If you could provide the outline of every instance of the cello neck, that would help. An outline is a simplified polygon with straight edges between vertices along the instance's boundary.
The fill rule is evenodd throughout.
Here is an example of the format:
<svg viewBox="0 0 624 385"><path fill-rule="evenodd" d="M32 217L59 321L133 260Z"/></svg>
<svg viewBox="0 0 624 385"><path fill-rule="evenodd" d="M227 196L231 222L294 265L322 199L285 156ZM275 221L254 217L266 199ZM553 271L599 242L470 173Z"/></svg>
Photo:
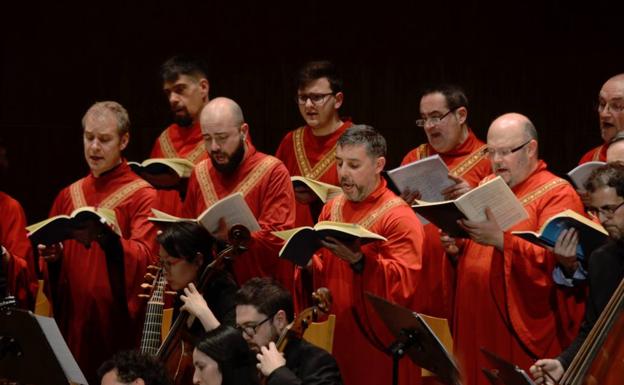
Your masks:
<svg viewBox="0 0 624 385"><path fill-rule="evenodd" d="M147 304L145 320L141 339L140 352L151 355L156 355L161 343L161 332L163 315L164 301L163 294L166 281L162 272L159 272L156 279L153 292Z"/></svg>

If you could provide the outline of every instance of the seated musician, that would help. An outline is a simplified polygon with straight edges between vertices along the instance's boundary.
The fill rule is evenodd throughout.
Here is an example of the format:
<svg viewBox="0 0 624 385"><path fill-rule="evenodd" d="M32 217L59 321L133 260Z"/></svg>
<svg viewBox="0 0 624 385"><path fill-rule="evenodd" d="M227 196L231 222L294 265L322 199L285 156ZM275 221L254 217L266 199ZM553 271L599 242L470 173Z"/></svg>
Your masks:
<svg viewBox="0 0 624 385"><path fill-rule="evenodd" d="M589 258L589 296L587 300L584 320L577 337L570 346L555 359L539 359L530 369L538 384L553 384L555 380L559 381L584 343L600 315L624 276L624 199L624 162L613 162L601 167L594 171L586 183L585 187L589 194L589 211L593 211L609 234L609 241L604 245L593 252ZM576 253L576 248L578 241L578 235L574 229L563 233L555 246L555 253L572 256Z"/></svg>
<svg viewBox="0 0 624 385"><path fill-rule="evenodd" d="M195 368L193 379L193 384L204 385L252 385L260 383L255 366L256 362L253 354L240 334L236 329L225 325L221 325L208 332L198 341L193 352L193 364Z"/></svg>
<svg viewBox="0 0 624 385"><path fill-rule="evenodd" d="M291 294L276 281L269 278L252 278L239 289L235 296L236 310L236 328L242 330L242 335L252 351L256 352L257 366L263 375L267 377L267 385L304 384L312 385L321 384L327 385L342 384L341 376L336 361L328 352L297 337L289 337L282 354L276 345L281 336L286 335L293 320L293 302ZM198 317L207 330L212 330L220 324L194 287L189 286L182 297L185 303L185 309Z"/></svg>
<svg viewBox="0 0 624 385"><path fill-rule="evenodd" d="M160 245L160 258L165 277L170 288L176 291L180 292L190 284L195 291L206 266L213 260L213 239L206 229L196 223L188 222L179 222L167 225L157 237L157 241ZM225 324L234 325L234 297L237 287L233 279L226 269L215 273L200 291L218 319ZM180 310L186 310L182 302L177 296L174 305L174 317L176 317ZM193 334L198 336L204 330L200 327Z"/></svg>
<svg viewBox="0 0 624 385"><path fill-rule="evenodd" d="M98 369L97 373L101 385L115 385L122 384L145 385L170 385L171 383L163 365L154 357L134 351L121 351L105 362Z"/></svg>

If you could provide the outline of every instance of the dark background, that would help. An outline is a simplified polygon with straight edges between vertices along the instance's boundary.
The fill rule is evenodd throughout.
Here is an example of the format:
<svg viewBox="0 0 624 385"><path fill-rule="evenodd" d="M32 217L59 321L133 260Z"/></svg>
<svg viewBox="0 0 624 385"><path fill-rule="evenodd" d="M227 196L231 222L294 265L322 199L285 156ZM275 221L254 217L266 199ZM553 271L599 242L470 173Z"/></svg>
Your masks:
<svg viewBox="0 0 624 385"><path fill-rule="evenodd" d="M599 87L609 77L624 70L624 26L617 2L597 1L571 6L566 0L537 3L440 2L436 3L379 1L363 6L363 2L293 1L281 5L265 2L144 0L128 2L114 1L91 3L36 2L5 3L0 28L0 133L9 149L11 173L1 181L2 188L23 203L31 223L44 218L58 190L87 173L83 157L80 118L95 100L117 100L128 109L133 124L127 158L138 161L147 157L154 140L171 120L158 76L158 66L172 54L189 53L204 57L210 68L211 97L228 95L242 106L257 148L273 154L283 134L302 123L293 99L292 75L307 60L325 58L335 61L344 73L346 98L342 114L380 129L389 142L389 166L396 166L407 151L425 140L424 133L413 124L418 114L418 90L428 83L455 82L465 87L470 100L469 122L479 137L484 138L489 122L502 113L514 111L528 115L539 129L542 156L558 174L570 170L585 151L600 143L597 115L594 109Z"/></svg>

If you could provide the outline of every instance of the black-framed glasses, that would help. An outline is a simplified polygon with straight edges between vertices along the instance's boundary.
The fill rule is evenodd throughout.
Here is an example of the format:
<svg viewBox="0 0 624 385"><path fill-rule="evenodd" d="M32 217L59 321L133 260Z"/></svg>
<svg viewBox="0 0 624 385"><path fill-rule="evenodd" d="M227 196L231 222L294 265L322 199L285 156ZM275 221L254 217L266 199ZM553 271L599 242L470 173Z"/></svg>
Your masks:
<svg viewBox="0 0 624 385"><path fill-rule="evenodd" d="M296 102L301 105L305 105L307 101L308 100L309 100L315 105L320 105L324 103L326 101L327 97L335 94L332 92L328 92L330 93L318 93L302 94L298 94L295 98Z"/></svg>
<svg viewBox="0 0 624 385"><path fill-rule="evenodd" d="M597 208L590 208L587 210L597 217L602 214L605 217L609 218L613 217L618 209L624 205L624 201L623 200L620 204L614 205L607 205Z"/></svg>
<svg viewBox="0 0 624 385"><path fill-rule="evenodd" d="M258 323L254 324L238 325L235 326L235 328L245 333L248 337L253 338L255 335L259 327L274 317L277 313L276 311L275 313L274 313Z"/></svg>
<svg viewBox="0 0 624 385"><path fill-rule="evenodd" d="M505 157L510 155L518 151L524 147L532 141L532 139L529 139L529 140L518 146L514 148L497 149L487 148L485 153L489 156L487 157L493 158L498 153L501 157Z"/></svg>
<svg viewBox="0 0 624 385"><path fill-rule="evenodd" d="M415 122L416 126L420 127L424 127L428 123L432 125L434 125L438 124L446 117L453 112L459 108L460 107L456 107L456 108L451 109L444 114L440 116L431 117L418 119Z"/></svg>

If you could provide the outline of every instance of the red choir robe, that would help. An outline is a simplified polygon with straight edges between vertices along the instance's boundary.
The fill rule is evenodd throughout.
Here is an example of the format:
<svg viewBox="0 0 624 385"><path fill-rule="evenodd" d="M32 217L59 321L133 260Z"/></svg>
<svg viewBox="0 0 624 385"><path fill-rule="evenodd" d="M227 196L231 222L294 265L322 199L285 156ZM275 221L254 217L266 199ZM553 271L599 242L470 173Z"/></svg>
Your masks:
<svg viewBox="0 0 624 385"><path fill-rule="evenodd" d="M444 250L441 244L439 228L433 224L429 223L424 225L425 235L425 240L423 248L423 255L427 262L423 267L423 279L429 280L427 287L431 290L430 301L423 310L426 314L452 320L453 298L455 287L455 269L450 261L444 255ZM475 136L470 129L467 138L461 145L449 152L443 154L437 153L429 143L423 144L408 153L402 161L402 165L433 155L438 154L453 174L463 178L472 186L478 185L479 181L491 173L491 166L485 152L485 144Z"/></svg>
<svg viewBox="0 0 624 385"><path fill-rule="evenodd" d="M346 120L335 132L324 136L317 136L313 134L311 126L304 126L290 132L282 139L275 156L283 162L291 176L303 176L334 185L339 185L335 161L335 152L337 140L352 124L351 120ZM313 226L317 220L312 215L309 206L296 201L296 217L295 226Z"/></svg>
<svg viewBox="0 0 624 385"><path fill-rule="evenodd" d="M38 284L32 251L31 244L27 237L25 228L27 223L25 214L19 202L3 192L0 192L0 233L0 245L4 246L7 251L10 255L9 265L1 267L7 271L7 288L10 294L14 296L19 307L32 310L34 306L38 288ZM0 259L0 266L4 263Z"/></svg>
<svg viewBox="0 0 624 385"><path fill-rule="evenodd" d="M582 156L579 162L579 165L592 161L599 161L606 162L606 155L609 145L610 144L606 143L601 145L590 150Z"/></svg>
<svg viewBox="0 0 624 385"><path fill-rule="evenodd" d="M287 289L292 290L294 265L288 261L280 259L278 255L283 243L281 239L275 236L271 232L289 229L294 227L295 214L294 209L294 192L288 171L278 159L257 151L251 143L246 142L247 149L243 160L233 174L225 175L219 172L213 167L209 158L197 164L191 176L183 210L184 216L196 218L208 207L218 200L236 192L241 192L262 230L252 233L252 239L247 251L236 257L233 263L234 276L239 284L243 284L252 277L270 276L279 280Z"/></svg>
<svg viewBox="0 0 624 385"><path fill-rule="evenodd" d="M195 122L191 127L182 127L176 124L173 124L166 128L155 142L149 158L184 158L195 164L207 157L199 122ZM158 190L158 195L159 209L165 212L178 216L182 214L182 200L177 190Z"/></svg>
<svg viewBox="0 0 624 385"><path fill-rule="evenodd" d="M512 190L525 207L529 217L504 233L504 253L497 251L494 247L481 245L470 240L465 241L458 261L453 334L456 355L464 374L464 385L490 384L480 369L489 365L478 349L483 347L527 370L537 357L553 357L563 350L572 340L577 333L584 309L584 290L579 288L565 288L555 285L551 275L557 261L553 253L513 235L510 231L519 230L537 231L547 219L566 209L572 209L583 215L583 206L573 187L567 182L547 171L545 162L540 161L535 172Z"/></svg>
<svg viewBox="0 0 624 385"><path fill-rule="evenodd" d="M156 228L148 219L156 200L156 191L146 182L136 175L125 162L96 178L91 174L62 190L56 198L50 212L50 216L69 214L78 207L95 206L114 209L122 235L120 241L123 252L124 282L115 281L124 289L126 303L119 303L119 298L113 292L108 273L107 257L98 242L93 242L89 249L74 240L63 241L63 258L58 262L51 262L46 265L55 319L69 347L89 382L95 381L95 372L101 363L121 349L133 349L138 347L145 313L145 301L137 296L143 292L139 286L143 282L147 265L157 263Z"/></svg>
<svg viewBox="0 0 624 385"><path fill-rule="evenodd" d="M378 241L363 245L361 249L364 255L364 265L362 273L355 273L349 264L323 248L313 257L312 271L315 288L326 287L331 290L333 301L330 312L336 316L333 353L339 365L345 384L373 385L390 383L392 376L392 359L369 342L359 327L353 312L357 313L363 327L368 331L373 330L386 347L394 340L364 296L365 290L405 307L414 306L413 296L417 295L423 299L430 294L421 283L423 230L422 225L409 206L386 187L386 182L382 179L378 187L361 202L351 202L341 195L330 201L324 206L319 219L360 224L371 231L388 238L386 242ZM419 383L420 370L406 357L402 360L400 384ZM416 306L411 309L421 311Z"/></svg>

